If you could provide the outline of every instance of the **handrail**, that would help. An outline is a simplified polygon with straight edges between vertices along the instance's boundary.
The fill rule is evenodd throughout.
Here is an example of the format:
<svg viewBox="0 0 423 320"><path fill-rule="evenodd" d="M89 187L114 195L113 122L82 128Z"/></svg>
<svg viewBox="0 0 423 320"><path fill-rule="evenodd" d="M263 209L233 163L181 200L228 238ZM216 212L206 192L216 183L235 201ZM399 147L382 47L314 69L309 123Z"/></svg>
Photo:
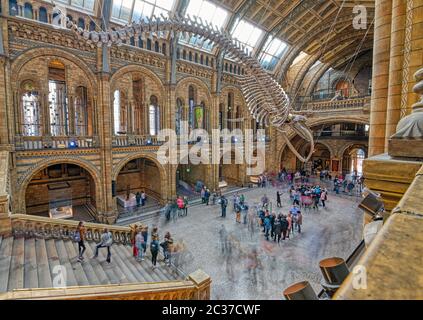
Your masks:
<svg viewBox="0 0 423 320"><path fill-rule="evenodd" d="M370 104L370 97L366 97L364 98L357 98L341 100L327 101L310 102L305 105L304 110L308 112L312 112L329 111L333 110L354 109L360 109Z"/></svg>
<svg viewBox="0 0 423 320"><path fill-rule="evenodd" d="M58 219L54 219L43 217L21 214L11 214L12 231L15 236L22 236L20 235L30 236L49 237L63 239L67 239L72 237L78 225L78 221ZM99 241L104 228L106 228L112 233L114 242L125 244L129 244L131 240L131 228L127 227L107 225L87 222L84 225L86 229L86 239L90 241Z"/></svg>

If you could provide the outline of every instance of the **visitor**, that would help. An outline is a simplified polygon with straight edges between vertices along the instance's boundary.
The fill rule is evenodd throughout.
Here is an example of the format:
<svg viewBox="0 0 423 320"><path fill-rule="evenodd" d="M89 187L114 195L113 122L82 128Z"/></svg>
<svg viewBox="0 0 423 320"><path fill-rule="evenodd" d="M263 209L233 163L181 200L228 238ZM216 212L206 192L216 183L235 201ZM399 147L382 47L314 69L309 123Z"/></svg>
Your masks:
<svg viewBox="0 0 423 320"><path fill-rule="evenodd" d="M187 216L188 214L188 200L187 196L184 196L183 200L184 202L184 215Z"/></svg>
<svg viewBox="0 0 423 320"><path fill-rule="evenodd" d="M325 203L327 199L327 189L323 189L323 190L320 196L320 199L322 203L323 208L325 208Z"/></svg>
<svg viewBox="0 0 423 320"><path fill-rule="evenodd" d="M245 201L245 197L244 194L241 194L239 198L239 203L242 207L243 206Z"/></svg>
<svg viewBox="0 0 423 320"><path fill-rule="evenodd" d="M206 203L205 202L205 193L206 191L204 186L203 186L200 192L200 195L202 200L202 204Z"/></svg>
<svg viewBox="0 0 423 320"><path fill-rule="evenodd" d="M261 199L262 205L262 206L265 210L266 209L268 208L269 200L266 194L265 193Z"/></svg>
<svg viewBox="0 0 423 320"><path fill-rule="evenodd" d="M135 223L134 225L130 225L131 232L130 233L130 237L131 243L133 250L133 256L136 257L138 256L137 247L135 241L136 243L136 236L138 232L138 227Z"/></svg>
<svg viewBox="0 0 423 320"><path fill-rule="evenodd" d="M171 209L172 218L173 222L176 222L177 218L177 215L178 211L179 211L177 202L178 198L176 200L172 202Z"/></svg>
<svg viewBox="0 0 423 320"><path fill-rule="evenodd" d="M279 245L280 242L282 230L281 219L281 215L279 214L277 218L276 218L274 222L273 233L273 238L274 242L276 242L276 238Z"/></svg>
<svg viewBox="0 0 423 320"><path fill-rule="evenodd" d="M276 217L275 213L271 213L273 214L270 214L269 219L270 217L271 233L271 238L275 237L274 236L274 223L276 219Z"/></svg>
<svg viewBox="0 0 423 320"><path fill-rule="evenodd" d="M299 233L301 233L301 228L303 220L303 217L301 211L298 211L296 216L295 221L298 232Z"/></svg>
<svg viewBox="0 0 423 320"><path fill-rule="evenodd" d="M173 245L173 240L170 234L170 232L166 232L164 239L164 241L159 245L163 248L164 262L169 265L170 265L171 261L171 253Z"/></svg>
<svg viewBox="0 0 423 320"><path fill-rule="evenodd" d="M179 196L176 201L177 207L178 218L179 217L183 216L182 215L182 213L184 209L184 201L182 197L180 196Z"/></svg>
<svg viewBox="0 0 423 320"><path fill-rule="evenodd" d="M236 203L235 206L235 211L236 221L237 223L241 223L241 205L238 203Z"/></svg>
<svg viewBox="0 0 423 320"><path fill-rule="evenodd" d="M107 256L106 260L109 264L111 261L111 253L110 248L113 242L113 237L111 232L106 228L105 228L101 236L101 240L99 244L96 245L95 253L93 257L93 258L97 258L99 249L102 248L106 247L107 249Z"/></svg>
<svg viewBox="0 0 423 320"><path fill-rule="evenodd" d="M277 207L282 207L281 202L281 195L279 191L279 189L276 194L276 197Z"/></svg>
<svg viewBox="0 0 423 320"><path fill-rule="evenodd" d="M148 226L146 225L142 227L141 232L142 235L144 239L143 246L143 252L145 255L147 247L148 233Z"/></svg>
<svg viewBox="0 0 423 320"><path fill-rule="evenodd" d="M222 194L219 200L221 207L221 217L225 218L226 216L226 210L228 202L225 196L223 195Z"/></svg>
<svg viewBox="0 0 423 320"><path fill-rule="evenodd" d="M85 239L86 229L82 220L78 224L76 232L76 240L78 243L78 251L79 253L78 258L78 262L80 262L85 259L84 258L83 255L86 249L84 242Z"/></svg>
<svg viewBox="0 0 423 320"><path fill-rule="evenodd" d="M205 202L207 206L209 205L210 191L209 189L206 189L204 194L205 200Z"/></svg>
<svg viewBox="0 0 423 320"><path fill-rule="evenodd" d="M159 252L159 240L158 229L157 227L153 227L151 234L151 238L150 249L152 256L151 260L152 262L152 269L154 269L156 268L157 260L157 256Z"/></svg>
<svg viewBox="0 0 423 320"><path fill-rule="evenodd" d="M270 216L267 211L264 220L265 236L265 237L268 242L269 238L269 234L271 230L271 221Z"/></svg>
<svg viewBox="0 0 423 320"><path fill-rule="evenodd" d="M136 194L136 203L137 207L140 207L141 203L141 193L138 191Z"/></svg>
<svg viewBox="0 0 423 320"><path fill-rule="evenodd" d="M287 236L288 240L291 233L292 231L293 233L292 224L292 215L289 213L286 219L288 224L287 229Z"/></svg>
<svg viewBox="0 0 423 320"><path fill-rule="evenodd" d="M144 206L146 201L146 195L145 191L142 191L141 196L141 206Z"/></svg>
<svg viewBox="0 0 423 320"><path fill-rule="evenodd" d="M319 195L315 192L312 193L313 203L313 208L314 210L318 210L319 205L320 201L320 195Z"/></svg>
<svg viewBox="0 0 423 320"><path fill-rule="evenodd" d="M281 224L281 230L283 235L283 239L281 240L285 240L287 235L288 226L288 222L285 215L282 215L280 222Z"/></svg>
<svg viewBox="0 0 423 320"><path fill-rule="evenodd" d="M352 192L355 186L352 180L349 180L348 184L347 185L347 189L350 196L352 196Z"/></svg>
<svg viewBox="0 0 423 320"><path fill-rule="evenodd" d="M211 197L212 201L212 205L215 205L216 204L216 200L218 196L216 190L214 190Z"/></svg>
<svg viewBox="0 0 423 320"><path fill-rule="evenodd" d="M144 261L143 254L145 243L145 241L142 233L142 229L140 227L137 231L135 238L135 245L137 249L137 255L136 257L137 261Z"/></svg>

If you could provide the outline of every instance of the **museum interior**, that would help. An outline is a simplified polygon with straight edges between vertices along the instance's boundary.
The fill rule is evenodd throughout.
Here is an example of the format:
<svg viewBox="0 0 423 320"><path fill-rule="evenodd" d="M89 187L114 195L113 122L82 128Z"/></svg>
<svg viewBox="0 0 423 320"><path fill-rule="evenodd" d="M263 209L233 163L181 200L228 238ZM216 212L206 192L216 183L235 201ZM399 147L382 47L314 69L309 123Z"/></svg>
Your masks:
<svg viewBox="0 0 423 320"><path fill-rule="evenodd" d="M25 0L0 0L0 300L29 299L223 300L227 299L348 300L423 299L423 0ZM261 168L245 160L237 161L237 150L223 148L225 137L212 138L212 132L237 132L228 139L243 153L250 149L253 158L266 160ZM288 237L276 242L277 228L269 218L273 214L279 222L288 217ZM214 161L190 161L209 145ZM165 155L176 154L177 162L161 162L160 150L173 140ZM155 236L160 245L158 254L152 251ZM108 236L113 244L104 245ZM306 200L317 199L313 206Z"/></svg>

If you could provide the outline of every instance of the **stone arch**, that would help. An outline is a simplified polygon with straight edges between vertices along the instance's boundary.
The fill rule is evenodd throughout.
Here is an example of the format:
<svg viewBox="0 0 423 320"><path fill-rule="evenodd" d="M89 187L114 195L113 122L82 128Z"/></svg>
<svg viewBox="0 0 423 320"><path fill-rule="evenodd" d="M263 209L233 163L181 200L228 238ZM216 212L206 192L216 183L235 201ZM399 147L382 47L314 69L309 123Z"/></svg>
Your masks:
<svg viewBox="0 0 423 320"><path fill-rule="evenodd" d="M21 214L26 212L25 208L26 204L25 197L26 191L29 184L33 177L40 171L50 166L57 164L62 164L64 163L77 165L86 170L91 176L94 182L95 186L96 197L97 211L99 213L103 211L102 200L101 202L102 194L102 190L101 175L99 170L90 162L84 159L74 156L69 155L65 156L60 156L52 158L45 159L38 162L29 168L18 180L17 186L18 194L18 209Z"/></svg>
<svg viewBox="0 0 423 320"><path fill-rule="evenodd" d="M209 108L212 100L210 90L205 81L199 78L190 76L189 77L185 77L178 81L176 85L176 91L177 93L180 87L187 86L187 89L190 84L194 84L201 88L206 92L206 96L208 100L209 104L208 106Z"/></svg>
<svg viewBox="0 0 423 320"><path fill-rule="evenodd" d="M349 142L342 146L343 147L339 149L338 153L339 157L343 157L344 154L346 150L352 146L356 145L359 146L364 147L362 148L368 150L368 142L361 142L356 141L352 142ZM368 154L368 151L365 153Z"/></svg>
<svg viewBox="0 0 423 320"><path fill-rule="evenodd" d="M159 162L157 158L147 153L142 152L138 153L129 155L118 162L114 167L112 175L112 180L117 181L118 176L120 172L127 163L133 160L139 159L143 158L154 162L158 169L160 174L161 186L160 190L161 192L161 200L163 201L167 199L167 191L168 181L169 177L168 176L167 171L163 165Z"/></svg>
<svg viewBox="0 0 423 320"><path fill-rule="evenodd" d="M147 68L139 65L131 64L130 65L126 65L120 68L116 71L113 74L110 79L110 87L112 88L115 83L116 80L128 73L137 72L141 73L148 76L149 77L159 85L161 91L164 90L164 86L162 81L154 72Z"/></svg>
<svg viewBox="0 0 423 320"><path fill-rule="evenodd" d="M60 60L64 59L69 61L73 63L79 67L86 75L88 79L88 84L93 92L93 96L95 96L96 88L97 81L94 73L84 61L73 54L72 54L65 49L61 49L48 47L39 47L26 50L13 61L11 67L11 83L16 85L19 81L20 72L25 65L33 59L45 56L46 57L50 56Z"/></svg>

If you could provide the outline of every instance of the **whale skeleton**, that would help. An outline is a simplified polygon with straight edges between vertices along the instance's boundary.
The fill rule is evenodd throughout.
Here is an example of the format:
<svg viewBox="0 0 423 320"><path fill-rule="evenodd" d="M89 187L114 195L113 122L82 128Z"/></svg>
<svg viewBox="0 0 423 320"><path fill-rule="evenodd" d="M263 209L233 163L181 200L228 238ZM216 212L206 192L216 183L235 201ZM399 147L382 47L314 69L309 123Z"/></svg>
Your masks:
<svg viewBox="0 0 423 320"><path fill-rule="evenodd" d="M166 17L162 14L158 17L144 18L138 22L134 22L117 30L105 31L86 31L79 27L60 11L61 18L65 19L65 25L82 39L99 47L117 45L122 45L124 41L134 36L139 36L152 39L160 34L169 34L172 38L179 32L190 37L195 35L201 37L202 41L206 41L221 48L224 52L232 57L245 68L244 75L237 75L249 110L253 118L260 124L266 127L272 126L285 138L287 146L301 162L309 162L314 149L314 140L312 132L306 124L306 118L298 112L291 109L289 98L283 89L261 66L258 60L250 55L246 47L237 39L232 37L226 30L218 28L198 17L182 16L176 13L171 17ZM289 128L311 144L309 154L305 157L299 154L288 138L288 132Z"/></svg>

